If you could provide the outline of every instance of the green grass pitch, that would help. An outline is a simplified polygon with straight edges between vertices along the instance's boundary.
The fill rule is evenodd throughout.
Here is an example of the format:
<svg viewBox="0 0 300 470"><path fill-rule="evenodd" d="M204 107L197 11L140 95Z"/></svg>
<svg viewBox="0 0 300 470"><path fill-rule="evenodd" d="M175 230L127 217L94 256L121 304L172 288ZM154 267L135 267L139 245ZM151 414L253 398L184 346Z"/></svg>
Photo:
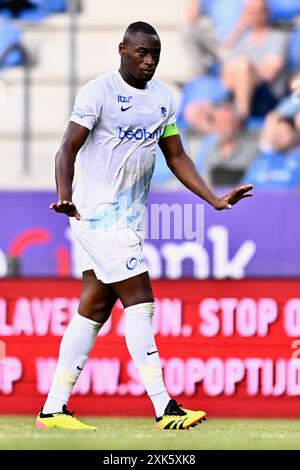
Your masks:
<svg viewBox="0 0 300 470"><path fill-rule="evenodd" d="M84 422L93 424L99 427L98 431L35 430L33 426L34 418L26 417L15 417L0 416L0 449L70 449L139 450L166 450L241 449L300 449L300 420L226 419L210 419L194 428L187 431L158 431L150 418L89 418L83 419Z"/></svg>

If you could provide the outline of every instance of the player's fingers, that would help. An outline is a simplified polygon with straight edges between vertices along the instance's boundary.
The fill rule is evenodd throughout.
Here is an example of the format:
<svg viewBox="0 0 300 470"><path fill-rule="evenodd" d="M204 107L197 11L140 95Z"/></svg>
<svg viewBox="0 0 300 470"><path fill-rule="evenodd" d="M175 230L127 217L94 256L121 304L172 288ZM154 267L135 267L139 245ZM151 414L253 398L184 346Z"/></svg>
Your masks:
<svg viewBox="0 0 300 470"><path fill-rule="evenodd" d="M57 204L59 203L51 203L50 207L49 205L50 209L57 211L60 211L62 206L60 205Z"/></svg>
<svg viewBox="0 0 300 470"><path fill-rule="evenodd" d="M67 203L69 204L65 204L64 201L59 200L57 203L51 203L50 208L59 213L66 213L71 210L70 209L69 202Z"/></svg>
<svg viewBox="0 0 300 470"><path fill-rule="evenodd" d="M248 186L242 186L235 189L234 189L230 195L232 197L238 197L244 194L253 188L252 187L251 185L250 185L246 185Z"/></svg>
<svg viewBox="0 0 300 470"><path fill-rule="evenodd" d="M71 209L73 210L67 210L63 212L69 217L73 217L72 218L74 217L76 220L80 220L81 218L81 217L77 210Z"/></svg>
<svg viewBox="0 0 300 470"><path fill-rule="evenodd" d="M244 194L253 189L253 186L251 185L246 185L248 186L243 186L237 189L239 190L237 192L240 194Z"/></svg>
<svg viewBox="0 0 300 470"><path fill-rule="evenodd" d="M248 185L244 185L239 187L240 188L236 188L238 189L245 192L250 190L253 189L253 185L249 184Z"/></svg>

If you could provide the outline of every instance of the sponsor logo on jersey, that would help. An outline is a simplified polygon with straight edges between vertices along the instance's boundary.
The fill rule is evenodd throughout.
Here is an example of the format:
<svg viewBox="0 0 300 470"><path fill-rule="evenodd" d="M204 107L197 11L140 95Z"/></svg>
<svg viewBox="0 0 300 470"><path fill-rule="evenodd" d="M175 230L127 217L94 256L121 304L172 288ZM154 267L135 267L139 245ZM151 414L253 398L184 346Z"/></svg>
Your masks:
<svg viewBox="0 0 300 470"><path fill-rule="evenodd" d="M121 111L124 112L128 110L133 107L132 105L127 107L121 106Z"/></svg>
<svg viewBox="0 0 300 470"><path fill-rule="evenodd" d="M125 97L127 96L118 95L118 102L121 103L130 103L133 97L131 96L129 96Z"/></svg>
<svg viewBox="0 0 300 470"><path fill-rule="evenodd" d="M165 118L167 117L167 109L163 106L161 106L161 113L164 119Z"/></svg>
<svg viewBox="0 0 300 470"><path fill-rule="evenodd" d="M117 128L119 129L118 138L121 140L133 140L140 141L150 139L157 140L161 137L162 133L162 130L156 130L152 133L146 130L148 129L144 128L140 128L133 130L128 130L124 129L121 127Z"/></svg>

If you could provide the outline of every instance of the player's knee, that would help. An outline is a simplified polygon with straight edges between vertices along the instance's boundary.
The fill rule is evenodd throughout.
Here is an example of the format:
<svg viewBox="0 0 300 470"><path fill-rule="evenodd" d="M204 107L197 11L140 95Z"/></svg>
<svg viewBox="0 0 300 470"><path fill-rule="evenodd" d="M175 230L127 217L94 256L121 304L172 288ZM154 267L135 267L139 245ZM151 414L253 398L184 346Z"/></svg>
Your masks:
<svg viewBox="0 0 300 470"><path fill-rule="evenodd" d="M99 300L98 296L91 291L89 292L85 292L81 297L81 298L78 310L80 314L94 321L98 322L102 324L106 322L110 316L112 308L112 305L108 305L107 303L102 300Z"/></svg>
<svg viewBox="0 0 300 470"><path fill-rule="evenodd" d="M249 73L252 69L252 64L249 60L248 58L244 57L236 61L235 68L235 72L241 74Z"/></svg>
<svg viewBox="0 0 300 470"><path fill-rule="evenodd" d="M100 311L95 311L93 314L93 320L97 322L102 324L103 325L109 318L111 314L111 311L102 311L98 310Z"/></svg>
<svg viewBox="0 0 300 470"><path fill-rule="evenodd" d="M111 314L111 310L109 307L103 308L102 304L98 304L88 305L80 304L79 308L78 310L81 315L87 318L103 325L109 318Z"/></svg>

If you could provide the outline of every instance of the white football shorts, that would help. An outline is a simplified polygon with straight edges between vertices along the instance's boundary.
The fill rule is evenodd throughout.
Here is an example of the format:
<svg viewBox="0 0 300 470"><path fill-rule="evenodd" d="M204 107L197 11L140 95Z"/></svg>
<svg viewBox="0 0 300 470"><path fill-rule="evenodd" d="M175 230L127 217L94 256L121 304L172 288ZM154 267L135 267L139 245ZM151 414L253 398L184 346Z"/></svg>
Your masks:
<svg viewBox="0 0 300 470"><path fill-rule="evenodd" d="M117 228L102 228L92 229L80 223L75 219L70 219L71 228L75 239L79 242L82 249L81 258L82 272L89 270L94 270L96 277L104 283L108 284L126 279L148 271L148 267L142 250L143 246L143 241L137 230L131 226Z"/></svg>

